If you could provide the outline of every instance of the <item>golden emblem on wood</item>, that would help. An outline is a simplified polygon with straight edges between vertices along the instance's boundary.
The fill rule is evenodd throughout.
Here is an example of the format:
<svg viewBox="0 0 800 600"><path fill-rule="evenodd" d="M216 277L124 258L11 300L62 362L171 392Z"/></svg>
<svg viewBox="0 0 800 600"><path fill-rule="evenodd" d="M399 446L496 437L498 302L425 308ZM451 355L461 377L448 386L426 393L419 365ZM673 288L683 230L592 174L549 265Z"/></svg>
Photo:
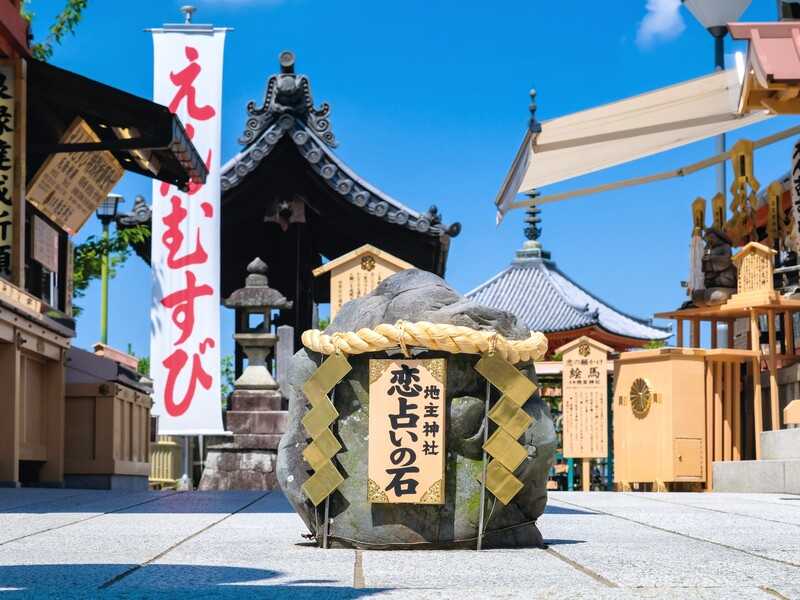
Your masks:
<svg viewBox="0 0 800 600"><path fill-rule="evenodd" d="M645 418L648 414L652 405L653 399L653 395L649 385L645 379L641 378L637 378L632 382L629 394L630 398L631 409L633 413L637 418L641 419Z"/></svg>

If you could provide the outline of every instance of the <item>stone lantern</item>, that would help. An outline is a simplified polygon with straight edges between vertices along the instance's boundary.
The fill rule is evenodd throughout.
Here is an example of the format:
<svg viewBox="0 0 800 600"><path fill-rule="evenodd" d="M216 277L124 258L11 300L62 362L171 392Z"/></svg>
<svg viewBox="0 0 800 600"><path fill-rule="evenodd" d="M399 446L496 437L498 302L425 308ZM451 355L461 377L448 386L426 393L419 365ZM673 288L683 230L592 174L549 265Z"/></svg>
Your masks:
<svg viewBox="0 0 800 600"><path fill-rule="evenodd" d="M235 392L255 392L262 395L267 391L277 391L278 387L267 366L267 358L277 342L277 335L271 333L271 310L276 309L291 309L293 304L278 291L268 286L267 266L260 258L256 258L247 267L248 276L244 287L233 292L229 298L224 301L225 306L240 311L244 331L237 331L234 335L235 341L241 346L247 357L247 367L235 382ZM263 322L251 330L248 325L251 314L263 315Z"/></svg>
<svg viewBox="0 0 800 600"><path fill-rule="evenodd" d="M234 384L234 390L230 397L226 423L227 429L233 433L233 442L210 447L199 490L249 489L254 490L272 489L277 486L274 470L278 444L287 424L288 412L282 410L282 396L268 366L268 358L279 338L271 330L271 310L276 309L290 309L293 303L268 285L267 266L260 258L256 258L248 266L245 286L235 291L224 302L225 306L236 310L242 316L238 331L232 336L247 356L247 366ZM263 315L263 321L255 327L249 327L250 315Z"/></svg>

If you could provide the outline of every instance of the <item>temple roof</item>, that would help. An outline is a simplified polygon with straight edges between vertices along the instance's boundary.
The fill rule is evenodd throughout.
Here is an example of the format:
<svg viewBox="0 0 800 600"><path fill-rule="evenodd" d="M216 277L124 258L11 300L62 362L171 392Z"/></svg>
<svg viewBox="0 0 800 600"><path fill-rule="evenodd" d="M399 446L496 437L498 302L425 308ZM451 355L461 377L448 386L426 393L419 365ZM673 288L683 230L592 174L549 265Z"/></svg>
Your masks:
<svg viewBox="0 0 800 600"><path fill-rule="evenodd" d="M493 308L509 311L525 323L529 329L547 334L582 329L589 327L598 327L614 335L641 341L663 340L671 336L671 329L654 327L651 322L628 315L614 308L584 289L559 270L538 242L540 231L538 227L538 206L529 212L526 234L529 239L516 254L516 258L509 267L466 294L469 299Z"/></svg>
<svg viewBox="0 0 800 600"><path fill-rule="evenodd" d="M282 139L291 139L300 154L329 187L349 203L367 213L395 225L434 237L444 234L454 237L460 232L460 224L456 223L448 227L442 223L435 205L423 214L405 205L364 180L334 154L333 149L338 146L330 124L330 107L326 102L315 108L308 77L294 72L294 54L284 51L280 56L281 72L270 76L263 102L260 107L251 101L247 107L248 116L244 132L238 141L246 147L222 166L221 183L223 193L228 193L235 188L269 156Z"/></svg>

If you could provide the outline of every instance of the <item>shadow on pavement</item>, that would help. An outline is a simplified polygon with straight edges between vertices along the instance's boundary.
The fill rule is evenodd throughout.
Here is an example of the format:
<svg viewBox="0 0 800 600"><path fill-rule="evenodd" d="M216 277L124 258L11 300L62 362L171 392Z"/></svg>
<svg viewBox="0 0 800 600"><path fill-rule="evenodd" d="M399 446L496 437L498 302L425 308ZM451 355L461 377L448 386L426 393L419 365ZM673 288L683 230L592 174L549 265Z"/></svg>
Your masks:
<svg viewBox="0 0 800 600"><path fill-rule="evenodd" d="M8 593L8 598L33 597L117 597L134 598L175 597L179 594L190 594L193 600L200 598L242 598L250 596L299 599L306 598L331 598L348 600L368 597L385 590L376 588L364 589L326 585L333 582L328 579L308 579L276 583L269 581L283 574L276 571L252 568L188 565L148 565L117 581L107 588L102 585L137 565L115 564L49 564L38 565L0 566L0 593Z"/></svg>
<svg viewBox="0 0 800 600"><path fill-rule="evenodd" d="M584 540L579 540L557 539L544 539L546 546L569 545L582 544L587 542Z"/></svg>
<svg viewBox="0 0 800 600"><path fill-rule="evenodd" d="M265 492L226 491L222 492L135 492L92 490L77 490L75 495L58 495L38 494L34 497L27 497L25 488L18 490L4 490L1 496L0 517L4 514L34 514L38 515L58 513L102 513L111 511L141 514L224 514L234 512L251 503L242 513L286 514L295 512L281 491Z"/></svg>
<svg viewBox="0 0 800 600"><path fill-rule="evenodd" d="M592 511L579 509L567 508L568 507L555 506L548 504L545 509L545 514L570 515L597 515L598 513Z"/></svg>

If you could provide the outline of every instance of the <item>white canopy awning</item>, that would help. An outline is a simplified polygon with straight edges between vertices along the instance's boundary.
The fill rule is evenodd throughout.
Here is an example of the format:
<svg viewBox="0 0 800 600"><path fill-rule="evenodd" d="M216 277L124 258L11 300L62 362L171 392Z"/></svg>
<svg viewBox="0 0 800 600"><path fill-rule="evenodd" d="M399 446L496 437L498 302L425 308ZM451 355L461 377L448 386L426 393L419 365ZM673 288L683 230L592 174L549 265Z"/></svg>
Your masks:
<svg viewBox="0 0 800 600"><path fill-rule="evenodd" d="M548 185L648 156L707 138L769 118L768 113L737 114L740 89L739 79L735 70L728 70L678 84L602 106L543 122L540 133L528 133L499 194L496 203L501 214L505 212L518 193L530 193Z"/></svg>

